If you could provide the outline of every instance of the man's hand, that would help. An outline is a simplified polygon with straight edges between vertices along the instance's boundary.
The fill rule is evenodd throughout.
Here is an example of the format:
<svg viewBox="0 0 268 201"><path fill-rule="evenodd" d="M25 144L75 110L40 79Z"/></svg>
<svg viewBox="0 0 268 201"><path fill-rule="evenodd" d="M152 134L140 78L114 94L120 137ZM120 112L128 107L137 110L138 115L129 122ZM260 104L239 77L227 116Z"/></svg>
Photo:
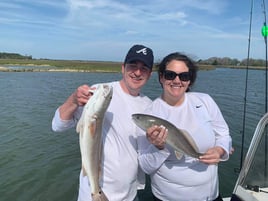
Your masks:
<svg viewBox="0 0 268 201"><path fill-rule="evenodd" d="M87 85L83 85L79 87L78 87L76 91L72 94L73 102L75 104L78 106L82 106L86 104L89 99L93 94L93 92L95 88L91 88Z"/></svg>

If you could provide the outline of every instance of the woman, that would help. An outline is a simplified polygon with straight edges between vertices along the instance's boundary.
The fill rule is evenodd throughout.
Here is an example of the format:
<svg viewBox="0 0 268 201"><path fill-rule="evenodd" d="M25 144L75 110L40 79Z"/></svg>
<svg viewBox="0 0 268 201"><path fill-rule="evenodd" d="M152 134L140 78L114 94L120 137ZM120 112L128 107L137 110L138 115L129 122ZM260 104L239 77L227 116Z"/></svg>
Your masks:
<svg viewBox="0 0 268 201"><path fill-rule="evenodd" d="M169 131L162 126L153 126L147 130L146 135L148 140L141 140L139 155L139 161L140 165L145 172L150 175L152 192L154 196L154 200L175 201L189 201L220 200L218 184L218 162L229 159L229 153L231 142L231 138L229 134L229 129L217 105L209 95L202 93L190 92L190 87L194 84L196 77L198 68L194 62L186 56L176 52L168 55L161 62L158 69L159 81L163 89L161 96L154 100L151 106L147 108L146 113L165 119L178 127L187 131L195 141L199 151L205 154L198 159L185 155L180 158L177 158L172 148L164 143Z"/></svg>

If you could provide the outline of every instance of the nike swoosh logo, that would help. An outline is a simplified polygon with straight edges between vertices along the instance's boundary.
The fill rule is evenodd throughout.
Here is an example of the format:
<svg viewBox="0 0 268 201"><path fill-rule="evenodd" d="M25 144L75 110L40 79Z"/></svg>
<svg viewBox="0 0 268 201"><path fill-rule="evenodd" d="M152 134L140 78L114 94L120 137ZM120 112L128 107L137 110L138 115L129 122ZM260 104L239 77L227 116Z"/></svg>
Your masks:
<svg viewBox="0 0 268 201"><path fill-rule="evenodd" d="M203 106L201 105L196 105L196 108L201 108Z"/></svg>

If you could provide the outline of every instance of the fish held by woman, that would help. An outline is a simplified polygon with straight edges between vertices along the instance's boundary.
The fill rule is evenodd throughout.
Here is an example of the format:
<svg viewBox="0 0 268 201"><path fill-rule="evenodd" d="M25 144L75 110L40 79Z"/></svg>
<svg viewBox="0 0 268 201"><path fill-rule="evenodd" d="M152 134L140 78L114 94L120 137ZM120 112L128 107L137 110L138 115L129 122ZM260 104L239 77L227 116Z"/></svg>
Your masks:
<svg viewBox="0 0 268 201"><path fill-rule="evenodd" d="M90 184L92 200L95 201L108 201L108 199L104 193L101 189L99 182L100 182L100 177L102 154L102 126L104 115L110 103L112 97L113 91L111 86L104 84L100 84L94 91L92 96L84 107L81 117L77 125L76 130L79 134L80 152L81 152L82 166L83 174L88 176L89 184Z"/></svg>
<svg viewBox="0 0 268 201"><path fill-rule="evenodd" d="M156 125L157 126L164 126L168 131L166 142L168 144L175 150L175 154L179 160L181 158L183 154L196 158L198 158L204 154L198 152L198 149L196 144L194 140L188 132L184 130L178 128L171 123L166 120L163 119L152 115L142 114L134 114L133 113L132 118L136 125L145 131L149 128Z"/></svg>

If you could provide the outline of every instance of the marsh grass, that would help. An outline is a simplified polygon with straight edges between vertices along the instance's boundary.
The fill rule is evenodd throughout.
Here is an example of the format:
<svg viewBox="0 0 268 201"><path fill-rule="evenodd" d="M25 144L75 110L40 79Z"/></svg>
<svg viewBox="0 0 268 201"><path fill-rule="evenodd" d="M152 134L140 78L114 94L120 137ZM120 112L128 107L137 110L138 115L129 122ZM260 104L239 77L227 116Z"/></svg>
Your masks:
<svg viewBox="0 0 268 201"><path fill-rule="evenodd" d="M121 71L121 67L122 63L118 62L111 62L93 61L89 61L69 60L48 60L42 59L38 60L32 59L34 60L10 59L0 59L0 65L4 66L5 65L13 65L34 66L44 66L44 69L54 69L59 70L70 69L80 71L99 71L116 72Z"/></svg>
<svg viewBox="0 0 268 201"><path fill-rule="evenodd" d="M21 72L21 71L25 72L40 71L70 71L101 72L121 72L121 70L122 62L102 61L94 61L72 60L59 60L39 59L0 59L0 71L17 72ZM6 67L11 65L23 66L27 66L27 68L13 69L8 68ZM215 69L215 66L200 66L200 70L208 70ZM153 70L156 70L156 67L154 66ZM37 65L40 68L36 68Z"/></svg>

